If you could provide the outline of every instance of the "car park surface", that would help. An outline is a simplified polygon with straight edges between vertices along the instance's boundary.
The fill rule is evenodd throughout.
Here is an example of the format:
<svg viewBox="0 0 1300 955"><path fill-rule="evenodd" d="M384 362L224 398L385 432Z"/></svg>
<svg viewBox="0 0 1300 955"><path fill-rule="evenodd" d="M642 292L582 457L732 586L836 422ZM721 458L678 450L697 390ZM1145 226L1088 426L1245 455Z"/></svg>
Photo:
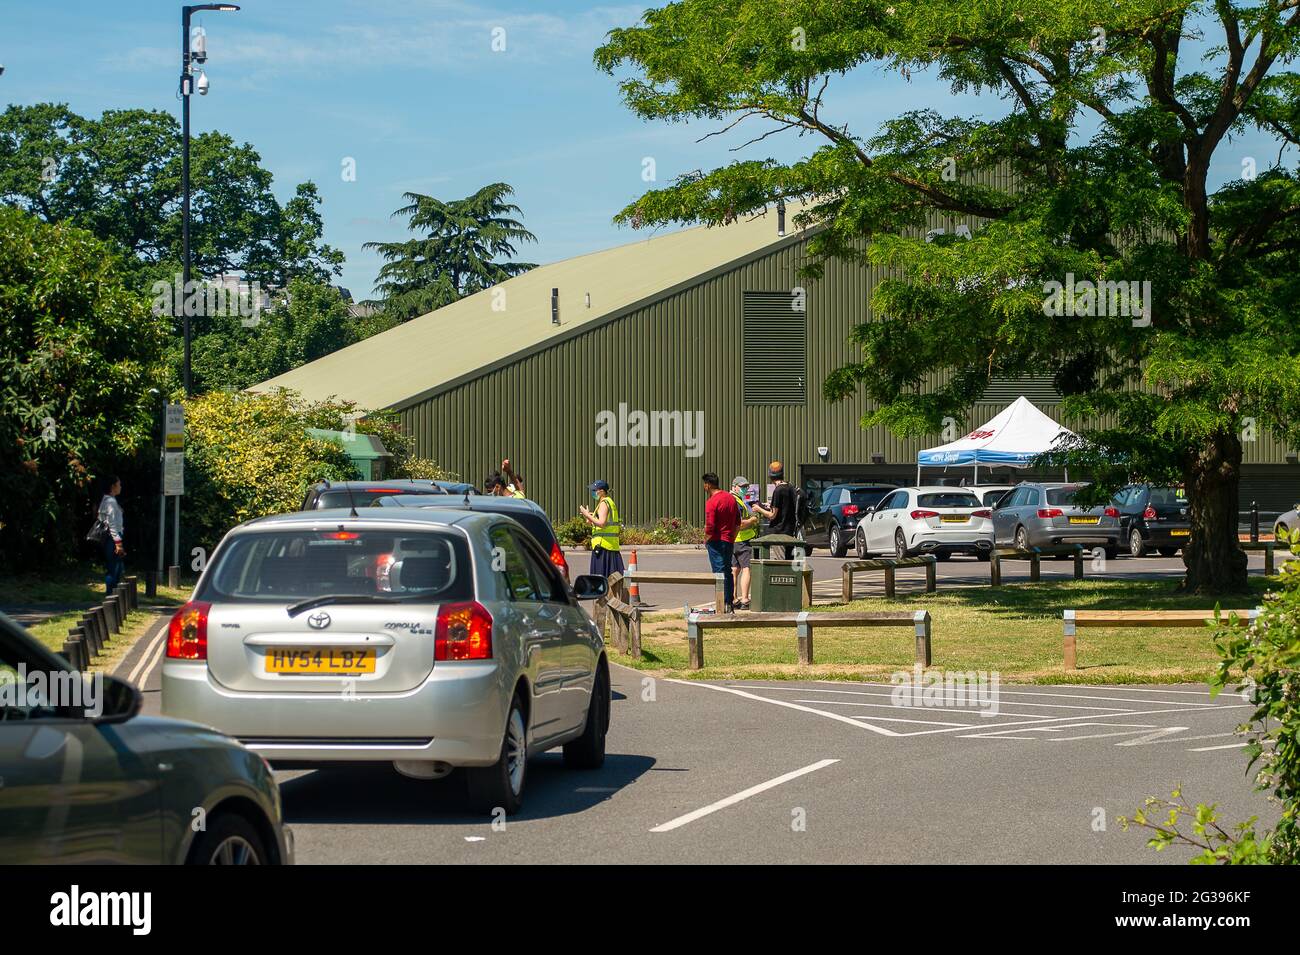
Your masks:
<svg viewBox="0 0 1300 955"><path fill-rule="evenodd" d="M192 600L172 618L162 676L163 712L212 724L279 765L387 761L407 775L433 780L463 767L479 808L517 811L522 801L527 760L532 753L563 745L567 763L599 766L608 722L608 672L602 639L577 601L604 593L604 580L580 576L572 589L532 537L509 516L478 511L380 507L295 513L250 521L226 535L198 582Z"/></svg>

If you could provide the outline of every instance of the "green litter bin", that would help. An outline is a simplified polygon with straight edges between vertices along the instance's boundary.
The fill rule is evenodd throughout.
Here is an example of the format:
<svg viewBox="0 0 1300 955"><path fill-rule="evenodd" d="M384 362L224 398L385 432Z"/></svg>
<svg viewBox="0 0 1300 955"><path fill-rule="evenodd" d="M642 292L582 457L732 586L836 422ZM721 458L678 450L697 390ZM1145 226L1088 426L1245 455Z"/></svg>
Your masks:
<svg viewBox="0 0 1300 955"><path fill-rule="evenodd" d="M752 609L757 612L798 612L806 605L806 594L811 591L811 569L802 561L771 558L767 556L773 546L800 546L802 542L788 535L770 534L751 539L750 543L754 547L755 557L751 559L751 591Z"/></svg>

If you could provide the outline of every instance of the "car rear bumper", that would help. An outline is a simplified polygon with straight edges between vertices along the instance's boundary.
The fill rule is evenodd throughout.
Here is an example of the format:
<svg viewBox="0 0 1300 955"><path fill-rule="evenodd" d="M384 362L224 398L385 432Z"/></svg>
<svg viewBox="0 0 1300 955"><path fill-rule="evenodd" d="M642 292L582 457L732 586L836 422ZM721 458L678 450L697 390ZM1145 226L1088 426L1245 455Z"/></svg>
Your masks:
<svg viewBox="0 0 1300 955"><path fill-rule="evenodd" d="M1183 547L1189 540L1190 536L1189 531L1191 525L1155 525L1147 524L1142 529L1144 539L1148 544L1158 547Z"/></svg>
<svg viewBox="0 0 1300 955"><path fill-rule="evenodd" d="M991 530L980 532L964 528L948 530L933 529L913 530L908 539L908 549L923 554L957 553L968 554L987 553L993 548L993 536Z"/></svg>
<svg viewBox="0 0 1300 955"><path fill-rule="evenodd" d="M252 692L230 690L216 683L203 662L166 660L162 672L162 713L211 726L273 762L319 763L408 760L447 763L453 766L486 766L498 760L513 685L507 687L502 668L495 662L438 663L423 684L407 692L379 694Z"/></svg>

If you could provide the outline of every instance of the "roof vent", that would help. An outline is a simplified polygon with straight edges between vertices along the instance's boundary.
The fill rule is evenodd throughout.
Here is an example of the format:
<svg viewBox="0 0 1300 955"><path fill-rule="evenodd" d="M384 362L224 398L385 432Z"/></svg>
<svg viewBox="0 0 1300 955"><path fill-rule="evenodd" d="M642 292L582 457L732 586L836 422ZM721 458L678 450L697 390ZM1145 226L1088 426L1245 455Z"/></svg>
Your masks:
<svg viewBox="0 0 1300 955"><path fill-rule="evenodd" d="M551 319L553 324L558 326L560 324L559 311L559 288L552 288L551 293Z"/></svg>
<svg viewBox="0 0 1300 955"><path fill-rule="evenodd" d="M778 224L777 233L780 238L786 235L785 215L785 204L783 199L779 199L777 203L777 212Z"/></svg>

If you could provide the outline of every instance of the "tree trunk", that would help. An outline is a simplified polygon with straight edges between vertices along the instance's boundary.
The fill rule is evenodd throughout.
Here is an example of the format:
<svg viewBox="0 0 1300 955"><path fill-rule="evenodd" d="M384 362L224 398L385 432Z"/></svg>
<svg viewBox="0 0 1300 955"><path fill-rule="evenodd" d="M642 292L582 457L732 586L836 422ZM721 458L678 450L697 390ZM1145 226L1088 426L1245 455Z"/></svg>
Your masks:
<svg viewBox="0 0 1300 955"><path fill-rule="evenodd" d="M1248 593L1247 558L1239 546L1238 521L1240 468L1242 457L1241 442L1235 433L1227 432L1209 436L1198 450L1189 455L1183 472L1190 505L1191 530L1189 543L1183 550L1187 572L1179 589L1182 593L1211 595Z"/></svg>

